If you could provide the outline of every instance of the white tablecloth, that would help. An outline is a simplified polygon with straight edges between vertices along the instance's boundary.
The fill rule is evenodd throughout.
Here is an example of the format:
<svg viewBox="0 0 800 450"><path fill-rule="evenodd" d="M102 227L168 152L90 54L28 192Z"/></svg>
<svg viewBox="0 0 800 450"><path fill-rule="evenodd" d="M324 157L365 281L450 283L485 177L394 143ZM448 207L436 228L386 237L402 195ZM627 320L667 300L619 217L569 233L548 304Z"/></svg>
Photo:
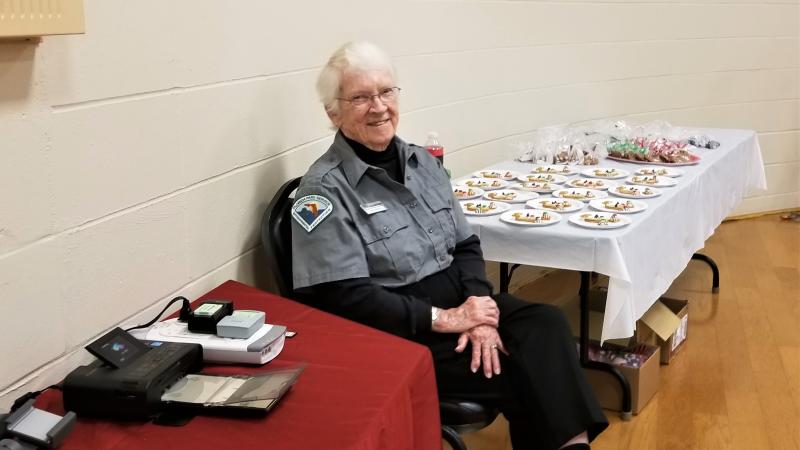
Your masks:
<svg viewBox="0 0 800 450"><path fill-rule="evenodd" d="M748 130L707 129L702 131L722 144L717 150L699 149L693 152L702 157L700 164L680 167L684 172L676 186L661 188L662 196L645 200L649 209L639 213L626 215L634 221L623 228L602 230L586 229L568 222L570 216L592 210L588 205L581 211L563 214L561 223L544 227L526 227L500 222L499 215L478 217L469 215L468 220L481 241L486 260L601 273L609 276L610 280L602 333L602 340L628 337L633 334L636 322L667 289L673 281L685 268L694 253L701 248L720 223L752 188L766 189L766 180L761 153L756 134ZM507 161L489 167L527 173L533 168L530 163ZM602 159L599 166L623 168L630 173L645 166ZM516 204L514 208L524 208L524 204Z"/></svg>

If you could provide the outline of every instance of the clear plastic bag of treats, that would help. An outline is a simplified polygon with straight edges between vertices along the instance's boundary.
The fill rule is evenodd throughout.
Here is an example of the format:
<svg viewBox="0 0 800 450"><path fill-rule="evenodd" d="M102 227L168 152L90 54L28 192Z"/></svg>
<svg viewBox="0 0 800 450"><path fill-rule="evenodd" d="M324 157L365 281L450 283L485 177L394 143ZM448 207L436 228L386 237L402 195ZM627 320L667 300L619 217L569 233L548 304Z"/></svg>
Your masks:
<svg viewBox="0 0 800 450"><path fill-rule="evenodd" d="M575 128L564 128L557 141L555 153L555 164L581 164L583 159L583 149L586 145L583 133Z"/></svg>
<svg viewBox="0 0 800 450"><path fill-rule="evenodd" d="M635 133L634 127L622 120L618 120L614 121L609 121L602 131L610 137L613 142L613 140L620 141L625 141L631 139Z"/></svg>
<svg viewBox="0 0 800 450"><path fill-rule="evenodd" d="M718 148L721 144L719 142L710 138L709 136L697 133L692 135L686 140L689 144L699 148L712 149Z"/></svg>
<svg viewBox="0 0 800 450"><path fill-rule="evenodd" d="M537 131L533 139L535 160L533 162L536 164L552 164L556 162L556 154L558 150L559 140L563 133L563 127L546 127Z"/></svg>
<svg viewBox="0 0 800 450"><path fill-rule="evenodd" d="M634 130L635 137L643 137L651 141L662 139L673 139L675 127L663 120L655 120L633 127L635 131Z"/></svg>
<svg viewBox="0 0 800 450"><path fill-rule="evenodd" d="M514 152L518 155L514 160L521 162L530 162L534 161L534 147L532 142L528 141L523 141L512 144L516 152Z"/></svg>
<svg viewBox="0 0 800 450"><path fill-rule="evenodd" d="M555 155L556 141L549 140L544 142L540 145L537 145L535 151L536 158L534 163L539 164L553 164L555 160Z"/></svg>
<svg viewBox="0 0 800 450"><path fill-rule="evenodd" d="M566 141L567 140L563 137L557 141L556 146L554 164L569 164L573 154L572 149L572 145Z"/></svg>
<svg viewBox="0 0 800 450"><path fill-rule="evenodd" d="M585 127L576 127L570 137L574 152L573 158L576 164L583 165L595 165L599 164L599 160L605 156L605 144L608 136L604 134L594 132L594 131Z"/></svg>
<svg viewBox="0 0 800 450"><path fill-rule="evenodd" d="M600 155L605 151L605 143L590 143L587 148L583 150L583 154L582 165L598 165L600 159L604 157Z"/></svg>
<svg viewBox="0 0 800 450"><path fill-rule="evenodd" d="M609 128L605 124L609 121L599 122L595 121L576 127L576 131L580 133L580 141L582 144L583 155L581 165L598 165L599 161L607 156L607 143L609 139L609 135L605 132L600 130Z"/></svg>
<svg viewBox="0 0 800 450"><path fill-rule="evenodd" d="M688 146L693 146L698 148L713 149L719 147L720 143L707 136L702 134L699 130L694 130L670 125L667 121L656 120L643 125L643 132L642 136L646 138L646 142L650 147L667 148L667 152L674 153L683 149ZM656 148L656 152L661 149Z"/></svg>
<svg viewBox="0 0 800 450"><path fill-rule="evenodd" d="M530 162L534 164L542 164L546 165L554 163L557 144L558 140L562 133L560 127L544 127L534 132L531 137L531 140L517 143L515 148L520 152L520 156L516 158L517 161L524 162Z"/></svg>
<svg viewBox="0 0 800 450"><path fill-rule="evenodd" d="M627 122L620 120L600 120L587 123L582 127L588 141L594 145L596 151L601 150L596 144L603 143L602 148L607 149L617 143L623 143L631 138L634 132L631 127Z"/></svg>

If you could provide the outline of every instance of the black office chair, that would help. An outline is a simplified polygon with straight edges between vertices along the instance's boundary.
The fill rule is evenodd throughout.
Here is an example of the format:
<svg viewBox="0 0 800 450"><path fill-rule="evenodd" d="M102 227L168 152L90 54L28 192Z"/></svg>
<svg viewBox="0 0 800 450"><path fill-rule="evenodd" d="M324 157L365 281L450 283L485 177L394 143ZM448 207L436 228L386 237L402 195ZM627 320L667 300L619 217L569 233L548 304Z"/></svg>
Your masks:
<svg viewBox="0 0 800 450"><path fill-rule="evenodd" d="M261 226L261 238L269 266L273 269L274 281L280 296L297 300L315 307L312 300L294 292L292 285L291 220L291 210L294 200L291 196L299 184L300 177L289 180L280 187L269 204L263 216ZM498 409L477 403L450 398L441 398L440 403L440 411L442 427L442 438L455 450L466 450L466 446L458 433L480 430L493 422L498 414Z"/></svg>
<svg viewBox="0 0 800 450"><path fill-rule="evenodd" d="M299 300L293 291L292 272L291 231L291 210L294 200L291 195L299 185L301 178L297 177L289 180L280 187L267 207L261 222L261 240L267 259L268 266L272 268L272 272L275 284L279 294L284 297Z"/></svg>

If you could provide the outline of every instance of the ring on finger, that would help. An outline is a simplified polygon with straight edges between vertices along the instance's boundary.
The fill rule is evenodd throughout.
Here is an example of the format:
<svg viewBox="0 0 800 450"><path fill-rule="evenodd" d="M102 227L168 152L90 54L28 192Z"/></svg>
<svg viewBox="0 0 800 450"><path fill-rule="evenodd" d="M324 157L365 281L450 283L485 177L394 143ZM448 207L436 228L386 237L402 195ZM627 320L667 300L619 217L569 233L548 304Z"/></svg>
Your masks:
<svg viewBox="0 0 800 450"><path fill-rule="evenodd" d="M495 344L493 344L492 346L491 344L491 349L495 350L499 347Z"/></svg>

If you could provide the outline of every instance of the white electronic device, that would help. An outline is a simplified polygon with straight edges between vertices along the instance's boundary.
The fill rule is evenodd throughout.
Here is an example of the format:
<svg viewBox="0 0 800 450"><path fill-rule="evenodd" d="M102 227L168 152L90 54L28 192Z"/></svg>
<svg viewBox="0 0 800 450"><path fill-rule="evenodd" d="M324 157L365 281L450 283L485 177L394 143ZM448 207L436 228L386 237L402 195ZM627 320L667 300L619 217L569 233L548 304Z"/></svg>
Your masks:
<svg viewBox="0 0 800 450"><path fill-rule="evenodd" d="M279 325L265 324L249 338L245 339L229 338L208 334L190 332L186 323L178 321L178 319L171 319L154 324L146 333L136 333L135 336L139 339L151 341L190 343L196 343L203 346L203 360L209 362L232 363L263 364L269 362L279 354L284 346L286 327Z"/></svg>

